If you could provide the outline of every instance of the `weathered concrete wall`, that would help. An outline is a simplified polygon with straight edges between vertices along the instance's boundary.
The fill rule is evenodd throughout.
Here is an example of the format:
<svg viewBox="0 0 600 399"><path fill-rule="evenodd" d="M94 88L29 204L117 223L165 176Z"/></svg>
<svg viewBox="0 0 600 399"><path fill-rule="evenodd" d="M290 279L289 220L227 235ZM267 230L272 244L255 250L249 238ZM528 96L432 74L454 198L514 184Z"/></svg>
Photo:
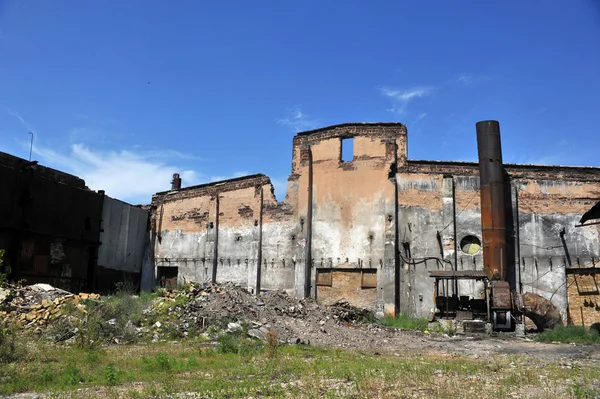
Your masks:
<svg viewBox="0 0 600 399"><path fill-rule="evenodd" d="M298 233L298 254L300 259L310 239L312 262L310 277L310 295L315 296L315 268L335 268L342 264L354 268L379 268L382 272L378 273L379 285L377 292L376 311L394 313L394 284L395 273L388 272L395 269L394 251L395 235L395 198L394 175L398 166L406 164L406 127L401 124L357 124L337 126L299 134L294 139L293 166L291 180L298 180L298 187L307 187L308 193L299 191L297 210L300 222L310 220ZM342 140L353 138L353 158L345 163L342 159ZM351 303L364 302L355 297L350 299ZM373 295L370 290L365 295Z"/></svg>
<svg viewBox="0 0 600 399"><path fill-rule="evenodd" d="M561 168L506 165L509 217L507 241L509 265L514 265L512 276L515 289L539 294L551 300L560 310L564 321L568 318L566 268L597 260L600 252L599 229L595 226L575 228L580 216L600 198L600 170L588 168ZM405 245L409 244L410 254L416 262L425 257L442 257L459 270L483 269L481 251L471 255L461 251L461 240L467 236L481 237L479 178L476 164L417 161L410 161L408 167L398 175L399 199L400 248L406 258ZM410 267L403 261L401 309L409 314L424 315L424 310L432 306L433 288L427 272L431 267L443 267L439 261L428 261ZM460 293L481 297L483 284L475 282L461 282L459 288ZM456 260L453 249L455 240L457 244ZM418 300L420 292L424 294L422 302ZM456 238L452 231L456 227Z"/></svg>
<svg viewBox="0 0 600 399"><path fill-rule="evenodd" d="M135 273L140 273L141 271L146 242L148 218L148 211L142 209L112 198L105 195L103 203L100 239L101 244L98 251L98 265L105 268Z"/></svg>
<svg viewBox="0 0 600 399"><path fill-rule="evenodd" d="M299 297L316 296L321 302L341 299L385 313L400 311L413 315L427 317L433 309L433 281L428 272L439 269L482 270L480 197L478 165L474 163L407 160L406 127L400 123L339 125L298 134L293 139L292 166L285 200L279 203L274 196L271 182L265 175L258 175L160 193L153 197L155 244L155 257L158 267L178 267L178 280L210 280L215 264L217 281L233 281L255 290L285 290ZM566 268L599 260L599 229L594 227L575 228L578 219L600 196L600 169L517 165L505 165L507 188L507 256L512 267L508 280L514 289L535 292L552 300L566 318L568 310ZM465 280L458 285L459 293L483 299L483 283ZM353 138L354 153L351 160L342 160L343 140ZM331 270L331 285L316 284L317 270ZM363 287L365 269L374 270L375 288Z"/></svg>
<svg viewBox="0 0 600 399"><path fill-rule="evenodd" d="M178 281L206 281L212 279L213 267L216 263L216 282L230 281L255 290L258 277L258 266L262 268L260 281L264 284L264 289L294 289L294 264L291 252L291 235L282 233L288 231L290 211L288 206L276 202L270 180L262 174L194 187L183 190L156 194L154 201L157 235L155 254L158 267L178 267ZM263 239L262 255L260 263L258 256L261 231ZM261 212L266 214L264 219Z"/></svg>

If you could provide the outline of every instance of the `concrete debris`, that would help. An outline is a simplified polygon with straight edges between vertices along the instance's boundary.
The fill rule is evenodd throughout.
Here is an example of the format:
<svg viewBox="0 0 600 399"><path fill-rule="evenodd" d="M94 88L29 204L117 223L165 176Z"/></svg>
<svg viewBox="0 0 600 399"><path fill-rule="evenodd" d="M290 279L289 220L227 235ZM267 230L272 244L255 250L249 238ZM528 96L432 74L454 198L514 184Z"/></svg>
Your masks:
<svg viewBox="0 0 600 399"><path fill-rule="evenodd" d="M270 329L276 333L280 341L292 343L311 341L304 335L312 333L326 334L335 326L351 326L363 321L370 320L371 315L369 311L352 306L344 301L338 301L331 305L322 305L309 298L303 299L297 299L281 292L274 291L262 293L257 296L250 293L243 288L230 283L220 285L192 285L189 291L190 301L183 310L179 325L186 324L194 325L201 330L205 330L209 326L217 325L224 320L229 320L228 329L233 331L232 324L251 326L249 334L259 339L265 339L266 332Z"/></svg>
<svg viewBox="0 0 600 399"><path fill-rule="evenodd" d="M0 302L0 319L13 320L18 326L28 328L42 327L47 326L50 322L59 318L64 313L60 310L65 304L69 303L81 309L85 309L85 300L92 300L96 301L100 300L100 296L96 294L81 293L76 295L64 290L53 287L47 284L36 284L23 287L11 286L7 289L8 293Z"/></svg>

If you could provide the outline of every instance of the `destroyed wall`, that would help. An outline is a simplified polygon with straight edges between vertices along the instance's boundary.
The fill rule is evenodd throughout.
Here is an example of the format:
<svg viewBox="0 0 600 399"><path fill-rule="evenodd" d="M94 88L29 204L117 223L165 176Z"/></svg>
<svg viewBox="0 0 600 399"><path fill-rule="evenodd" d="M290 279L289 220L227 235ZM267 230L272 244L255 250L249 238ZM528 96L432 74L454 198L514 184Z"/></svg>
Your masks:
<svg viewBox="0 0 600 399"><path fill-rule="evenodd" d="M286 218L276 202L270 180L265 175L254 175L221 182L191 187L175 191L159 193L152 197L156 215L157 243L155 252L158 279L182 282L187 280L204 281L212 279L214 270L217 282L229 281L237 283L254 290L263 283L265 289L294 289L294 270L290 246L285 244L290 238L290 233L283 234L281 223L285 223ZM259 245L264 236L263 245Z"/></svg>
<svg viewBox="0 0 600 399"><path fill-rule="evenodd" d="M7 252L4 260L12 269L12 277L16 279L25 279L29 282L44 282L71 290L90 289L98 240L102 207L102 196L88 189L82 180L74 176L41 166L23 159L0 153L0 180L2 187L0 196L0 241Z"/></svg>
<svg viewBox="0 0 600 399"><path fill-rule="evenodd" d="M256 175L160 193L153 196L157 273L164 281L210 280L216 269L216 280L236 282L252 290L284 289L299 297L312 296L323 302L345 300L353 304L389 314L399 311L415 316L428 317L433 308L433 281L428 272L441 269L482 270L479 170L476 163L407 160L406 127L398 122L338 125L301 133L293 138L292 168L285 200L277 203L268 176ZM537 293L551 300L560 310L565 321L569 312L566 276L567 268L597 263L600 250L597 227L574 228L581 215L600 197L600 168L505 165L507 216L507 257L514 268L509 268L508 279L513 289ZM484 298L483 283L472 280L458 282L460 292L476 298ZM353 141L353 155L347 159L341 157L348 140Z"/></svg>
<svg viewBox="0 0 600 399"><path fill-rule="evenodd" d="M394 293L395 190L393 176L398 164L406 162L406 130L404 125L398 124L354 124L340 125L299 134L294 138L291 173L285 202L277 202L269 179L263 174L159 193L153 197L157 240L155 254L159 279L181 282L187 280L205 281L211 278L216 263L216 281L232 281L253 289L285 289L299 296L317 296L324 301L345 300L383 310L384 302L393 312ZM340 267L345 270L335 275L344 277L334 280L335 284L345 281L349 283L331 291L325 286L316 289L316 269L325 271ZM346 139L354 139L354 156L346 162L341 160L342 141ZM362 284L344 275L345 271L365 277L370 283ZM306 261L310 250L312 261Z"/></svg>
<svg viewBox="0 0 600 399"><path fill-rule="evenodd" d="M507 201L509 220L507 224L507 255L515 268L509 271L509 280L512 286L525 292L534 292L551 300L561 312L564 321L568 318L566 270L577 262L589 264L598 258L600 247L598 231L595 226L575 228L582 214L594 204L600 196L600 168L588 168L514 165L505 165L507 176ZM479 179L478 166L473 163L409 161L407 167L398 174L400 249L403 255L401 271L401 310L413 315L428 316L433 306L433 288L428 270L455 267L459 270L482 270L481 233ZM483 283L474 282L460 282L459 292L482 298Z"/></svg>
<svg viewBox="0 0 600 399"><path fill-rule="evenodd" d="M567 295L569 283L566 275L572 268L591 267L597 263L600 255L600 245L598 225L576 227L583 213L595 204L600 196L600 170L596 168L549 167L547 171L531 168L520 173L514 172L513 189L516 193L519 210L520 267L523 290L537 293L551 300L560 311L563 320L573 319L581 312L577 303L577 296Z"/></svg>
<svg viewBox="0 0 600 399"><path fill-rule="evenodd" d="M301 189L297 209L300 223L298 236L299 248L305 250L310 241L313 268L310 277L306 273L304 283L312 288L308 292L324 302L343 300L382 312L386 307L388 312L394 313L395 265L394 247L395 239L395 189L393 181L395 170L406 162L406 127L399 123L381 124L373 123L340 125L299 134L294 139L293 167L291 180L296 181ZM346 160L342 159L343 147L347 140L353 140L353 154ZM361 284L365 273L374 275L366 278L375 280L375 284ZM321 274L329 275L331 281L323 284Z"/></svg>

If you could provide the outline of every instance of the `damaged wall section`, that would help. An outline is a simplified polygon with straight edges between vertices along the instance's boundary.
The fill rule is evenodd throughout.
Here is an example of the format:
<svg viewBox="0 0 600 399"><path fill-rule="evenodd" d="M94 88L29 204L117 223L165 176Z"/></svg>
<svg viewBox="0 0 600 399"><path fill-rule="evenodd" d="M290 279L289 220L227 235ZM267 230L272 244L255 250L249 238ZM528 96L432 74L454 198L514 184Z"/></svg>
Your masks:
<svg viewBox="0 0 600 399"><path fill-rule="evenodd" d="M257 175L159 193L153 197L153 230L156 235L156 262L158 275L171 280L211 281L215 269L217 281L234 281L252 290L283 289L299 297L312 296L323 302L342 300L383 313L392 314L401 311L413 316L428 317L434 308L431 270L483 270L479 171L477 163L408 160L406 127L399 123L358 123L333 126L297 134L293 139L292 166L285 200L277 203L269 177ZM513 290L537 293L552 301L559 309L564 320L581 310L572 306L572 284L565 277L570 269L595 265L600 255L599 229L595 227L574 228L578 219L600 196L600 168L504 165L506 176L507 262L514 266L507 277ZM484 298L482 281L458 281L456 288L476 299ZM344 144L349 138L353 141L351 157L345 154Z"/></svg>
<svg viewBox="0 0 600 399"><path fill-rule="evenodd" d="M82 179L0 152L0 180L2 187L0 194L0 242L6 251L4 262L12 269L11 277L15 279L24 279L31 282L44 282L73 291L91 289L93 270L98 242L103 197L88 189Z"/></svg>

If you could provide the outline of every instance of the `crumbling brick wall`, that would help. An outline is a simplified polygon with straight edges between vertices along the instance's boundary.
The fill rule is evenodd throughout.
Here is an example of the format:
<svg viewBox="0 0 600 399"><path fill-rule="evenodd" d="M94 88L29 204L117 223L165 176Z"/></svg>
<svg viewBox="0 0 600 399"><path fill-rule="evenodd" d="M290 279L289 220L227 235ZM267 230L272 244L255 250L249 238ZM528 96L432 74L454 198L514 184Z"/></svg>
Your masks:
<svg viewBox="0 0 600 399"><path fill-rule="evenodd" d="M600 170L595 168L560 167L519 165L505 165L507 186L507 213L509 218L507 237L507 256L509 260L509 279L516 288L528 292L535 292L551 300L560 310L566 321L568 297L565 270L579 262L597 260L600 249L598 229L594 226L575 228L581 215L600 198ZM482 269L482 252L471 255L461 251L461 240L468 236L481 237L479 178L477 163L410 161L398 176L400 210L399 215L400 243L409 245L413 258L442 257L458 269ZM428 261L418 266L402 268L402 310L416 315L433 304L429 299L433 289L426 285L431 282L427 277L429 269L443 267L439 261ZM480 294L482 287L477 282L461 283L460 291L476 296ZM455 240L457 245L456 258L452 247ZM425 301L417 299L424 293ZM456 228L456 238L451 232Z"/></svg>
<svg viewBox="0 0 600 399"><path fill-rule="evenodd" d="M217 281L235 281L254 289L285 289L300 297L311 295L325 301L338 299L344 292L350 302L388 313L398 310L419 316L428 316L433 307L433 289L429 271L447 268L462 270L483 269L483 257L476 245L481 238L479 176L477 163L407 160L406 126L398 123L385 123L339 125L298 134L293 139L292 166L285 201L277 202L268 176L257 175L157 194L153 200L157 244L156 253L158 265L180 267L179 279L205 280L211 277L217 236ZM578 260L599 259L598 228L574 228L578 219L600 196L600 169L517 165L506 165L509 263L514 266L508 277L514 288L538 293L550 299L566 314L567 298L565 270ZM376 289L357 288L355 270L375 269ZM459 289L476 298L482 298L483 284L471 281L459 284ZM332 286L317 284L316 269L332 269ZM342 160L343 141L351 138L354 143L354 154L351 160Z"/></svg>

